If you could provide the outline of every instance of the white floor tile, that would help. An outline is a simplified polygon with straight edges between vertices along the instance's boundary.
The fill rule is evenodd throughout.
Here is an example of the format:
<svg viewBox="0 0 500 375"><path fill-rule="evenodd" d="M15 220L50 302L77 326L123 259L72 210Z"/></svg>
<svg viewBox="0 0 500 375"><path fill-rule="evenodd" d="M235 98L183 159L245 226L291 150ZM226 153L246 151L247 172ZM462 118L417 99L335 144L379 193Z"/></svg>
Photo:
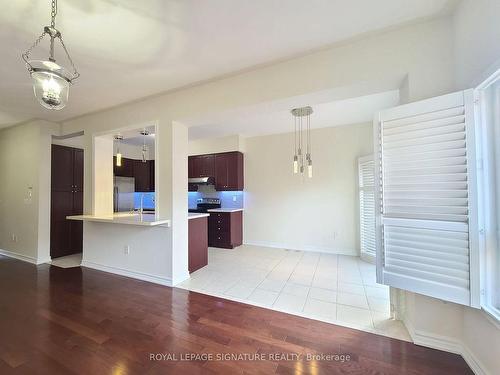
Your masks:
<svg viewBox="0 0 500 375"><path fill-rule="evenodd" d="M328 302L310 298L308 298L304 307L303 312L310 316L314 318L323 318L329 320L336 320L336 314L337 304Z"/></svg>
<svg viewBox="0 0 500 375"><path fill-rule="evenodd" d="M289 312L298 312L296 313L302 312L306 301L307 296L300 296L289 294L282 292L278 297L276 301L274 302L273 307L277 309Z"/></svg>
<svg viewBox="0 0 500 375"><path fill-rule="evenodd" d="M287 282L289 283L286 283L282 291L282 293L284 293L301 297L307 297L310 288L307 286L291 283Z"/></svg>
<svg viewBox="0 0 500 375"><path fill-rule="evenodd" d="M225 295L235 297L241 299L247 299L252 293L256 288L253 286L248 286L250 285L243 283L245 282L238 282L238 283L229 289L224 293Z"/></svg>
<svg viewBox="0 0 500 375"><path fill-rule="evenodd" d="M337 279L335 278L326 277L315 275L314 280L313 278L312 286L315 287L323 288L324 289L337 290Z"/></svg>
<svg viewBox="0 0 500 375"><path fill-rule="evenodd" d="M290 282L297 284L309 286L312 284L314 273L307 274L297 273L295 272L290 276L289 281Z"/></svg>
<svg viewBox="0 0 500 375"><path fill-rule="evenodd" d="M277 292L281 292L286 283L286 281L282 280L270 279L266 278L258 285L259 289L262 289Z"/></svg>
<svg viewBox="0 0 500 375"><path fill-rule="evenodd" d="M50 262L51 265L62 268L69 268L80 267L82 259L82 253L77 253L79 254L74 254L66 256L55 258Z"/></svg>
<svg viewBox="0 0 500 375"><path fill-rule="evenodd" d="M384 299L373 297L367 297L369 306L370 309L374 311L386 313L390 314L390 303L388 299Z"/></svg>
<svg viewBox="0 0 500 375"><path fill-rule="evenodd" d="M339 304L351 306L359 308L368 310L369 306L366 297L363 295L351 294L353 293L338 292L337 297L337 303Z"/></svg>
<svg viewBox="0 0 500 375"><path fill-rule="evenodd" d="M263 306L267 306L269 307L273 305L273 304L276 300L279 294L280 293L259 289L257 287L247 299L249 302L253 302L259 305Z"/></svg>
<svg viewBox="0 0 500 375"><path fill-rule="evenodd" d="M370 312L369 310L343 305L337 305L337 321L342 322L360 327L374 328Z"/></svg>
<svg viewBox="0 0 500 375"><path fill-rule="evenodd" d="M351 293L352 294L365 295L365 289L363 285L349 283L339 282L338 285L338 291L341 292Z"/></svg>
<svg viewBox="0 0 500 375"><path fill-rule="evenodd" d="M383 288L371 286L365 286L365 289L367 297L373 297L378 298L385 299L389 300L390 297L389 288Z"/></svg>
<svg viewBox="0 0 500 375"><path fill-rule="evenodd" d="M321 288L311 287L309 293L309 298L312 298L317 300L321 300L321 301L334 303L336 302L337 292L334 290L330 290Z"/></svg>

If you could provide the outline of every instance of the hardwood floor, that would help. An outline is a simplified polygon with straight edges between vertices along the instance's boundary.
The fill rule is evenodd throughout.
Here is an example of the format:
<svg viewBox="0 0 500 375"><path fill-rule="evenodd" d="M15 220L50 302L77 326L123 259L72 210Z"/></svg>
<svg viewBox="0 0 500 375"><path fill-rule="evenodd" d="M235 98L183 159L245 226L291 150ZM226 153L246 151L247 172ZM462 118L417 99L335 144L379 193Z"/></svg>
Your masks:
<svg viewBox="0 0 500 375"><path fill-rule="evenodd" d="M459 374L473 374L460 356L414 345L406 342L196 293L157 285L84 268L59 268L47 265L36 266L0 256L0 374L193 374ZM259 356L266 360L216 361L221 353ZM350 356L349 362L305 358L307 354L341 354ZM179 359L193 354L213 356L214 361L201 358L191 361ZM177 360L150 360L151 355L161 357L168 354L177 356ZM289 353L289 360L279 360L270 356ZM290 354L301 355L298 359Z"/></svg>

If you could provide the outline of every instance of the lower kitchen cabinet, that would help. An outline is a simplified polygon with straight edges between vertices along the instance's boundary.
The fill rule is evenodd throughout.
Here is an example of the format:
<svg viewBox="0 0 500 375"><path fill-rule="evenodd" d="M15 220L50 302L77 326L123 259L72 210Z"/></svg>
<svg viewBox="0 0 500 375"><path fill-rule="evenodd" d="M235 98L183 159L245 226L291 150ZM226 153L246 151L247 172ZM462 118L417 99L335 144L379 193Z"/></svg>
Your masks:
<svg viewBox="0 0 500 375"><path fill-rule="evenodd" d="M207 224L207 217L200 217L202 218L188 219L188 266L189 274L207 265L208 263L208 247Z"/></svg>
<svg viewBox="0 0 500 375"><path fill-rule="evenodd" d="M234 212L214 212L210 213L209 222L209 228L208 232L209 246L214 247L227 248L231 249L242 244L242 211L238 211Z"/></svg>

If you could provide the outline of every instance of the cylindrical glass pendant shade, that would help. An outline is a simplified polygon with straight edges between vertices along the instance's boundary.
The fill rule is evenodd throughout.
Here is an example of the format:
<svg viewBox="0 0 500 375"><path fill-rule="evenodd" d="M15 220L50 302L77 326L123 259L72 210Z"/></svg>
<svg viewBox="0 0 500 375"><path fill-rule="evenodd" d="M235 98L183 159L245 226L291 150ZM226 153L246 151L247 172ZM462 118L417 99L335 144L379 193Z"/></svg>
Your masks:
<svg viewBox="0 0 500 375"><path fill-rule="evenodd" d="M33 82L34 93L37 99L42 106L48 109L57 110L64 108L68 101L69 91L69 82L60 76L49 71L34 71L31 75Z"/></svg>
<svg viewBox="0 0 500 375"><path fill-rule="evenodd" d="M313 167L311 158L308 162L308 168L307 166L308 173L308 177L311 178L313 177Z"/></svg>
<svg viewBox="0 0 500 375"><path fill-rule="evenodd" d="M296 174L298 173L298 159L297 155L295 155L293 161L293 173Z"/></svg>
<svg viewBox="0 0 500 375"><path fill-rule="evenodd" d="M118 150L116 157L116 166L121 167L122 165L122 155Z"/></svg>

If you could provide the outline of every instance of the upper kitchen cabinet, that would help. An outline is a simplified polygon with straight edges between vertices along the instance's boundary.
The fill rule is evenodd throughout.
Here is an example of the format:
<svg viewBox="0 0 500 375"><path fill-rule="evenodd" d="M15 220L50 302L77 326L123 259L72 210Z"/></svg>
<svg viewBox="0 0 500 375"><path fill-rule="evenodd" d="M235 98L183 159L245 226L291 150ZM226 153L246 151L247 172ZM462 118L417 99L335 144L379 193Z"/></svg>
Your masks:
<svg viewBox="0 0 500 375"><path fill-rule="evenodd" d="M215 155L211 154L207 154L209 155L204 155L190 156L188 160L188 178L211 177L215 177Z"/></svg>
<svg viewBox="0 0 500 375"><path fill-rule="evenodd" d="M135 192L149 192L154 191L154 175L152 175L152 169L154 172L154 165L151 163L154 161L149 160L145 162L141 160L133 160L134 164L134 173L133 177L135 178Z"/></svg>
<svg viewBox="0 0 500 375"><path fill-rule="evenodd" d="M127 177L134 177L134 160L129 158L122 158L122 165L117 167L116 162L116 156L113 156L114 175L116 176Z"/></svg>
<svg viewBox="0 0 500 375"><path fill-rule="evenodd" d="M244 189L243 164L243 154L240 152L228 152L226 153L215 154L215 189L219 191L240 191Z"/></svg>

